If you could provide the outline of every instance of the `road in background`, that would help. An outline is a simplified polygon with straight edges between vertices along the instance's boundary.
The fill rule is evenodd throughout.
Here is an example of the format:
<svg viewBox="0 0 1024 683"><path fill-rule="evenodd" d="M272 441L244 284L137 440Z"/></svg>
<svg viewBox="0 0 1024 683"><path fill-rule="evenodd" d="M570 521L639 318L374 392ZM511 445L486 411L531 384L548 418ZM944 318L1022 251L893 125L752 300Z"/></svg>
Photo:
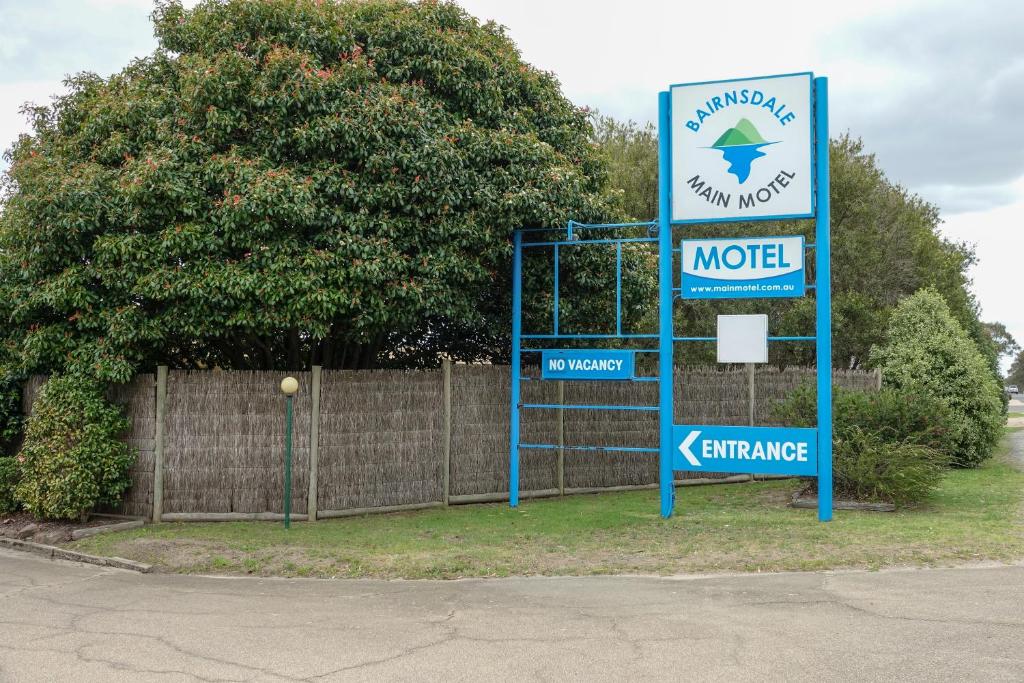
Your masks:
<svg viewBox="0 0 1024 683"><path fill-rule="evenodd" d="M333 681L426 680L758 680L1019 680L1024 664L1024 566L866 572L801 573L684 578L625 577L537 578L449 581L277 580L148 575L50 560L0 550L0 681L320 680Z"/></svg>

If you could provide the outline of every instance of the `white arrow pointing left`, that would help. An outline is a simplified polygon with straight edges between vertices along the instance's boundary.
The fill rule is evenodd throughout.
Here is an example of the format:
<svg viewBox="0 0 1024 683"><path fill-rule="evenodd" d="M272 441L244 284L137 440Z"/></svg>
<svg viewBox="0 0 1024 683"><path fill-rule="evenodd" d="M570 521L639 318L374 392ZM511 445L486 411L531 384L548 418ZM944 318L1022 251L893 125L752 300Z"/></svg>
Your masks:
<svg viewBox="0 0 1024 683"><path fill-rule="evenodd" d="M701 463L690 449L690 447L702 432L698 430L692 430L686 437L679 446L678 448L681 453L693 467L701 467Z"/></svg>

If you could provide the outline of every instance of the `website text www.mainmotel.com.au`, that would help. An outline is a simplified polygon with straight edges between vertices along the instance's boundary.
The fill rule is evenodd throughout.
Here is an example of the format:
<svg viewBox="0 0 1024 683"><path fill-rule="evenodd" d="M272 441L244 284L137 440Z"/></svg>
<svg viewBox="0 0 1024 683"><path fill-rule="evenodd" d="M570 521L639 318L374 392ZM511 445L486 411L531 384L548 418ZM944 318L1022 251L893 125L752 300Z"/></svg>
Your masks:
<svg viewBox="0 0 1024 683"><path fill-rule="evenodd" d="M791 284L746 283L742 284L727 284L706 286L696 285L689 286L685 294L691 295L705 293L749 293L754 294L761 293L796 292L796 286Z"/></svg>

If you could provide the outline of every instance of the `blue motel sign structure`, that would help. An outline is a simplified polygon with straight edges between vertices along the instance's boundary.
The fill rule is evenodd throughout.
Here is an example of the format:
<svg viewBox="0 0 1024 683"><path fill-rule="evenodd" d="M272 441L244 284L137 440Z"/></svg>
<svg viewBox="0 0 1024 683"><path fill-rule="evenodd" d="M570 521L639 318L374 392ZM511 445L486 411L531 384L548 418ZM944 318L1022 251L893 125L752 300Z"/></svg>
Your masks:
<svg viewBox="0 0 1024 683"><path fill-rule="evenodd" d="M510 479L510 505L519 506L519 453L528 449L630 452L659 458L660 514L667 519L675 512L675 471L775 474L818 478L818 520L832 519L832 409L828 79L803 73L678 85L659 95L659 218L649 223L590 225L571 222L564 228L524 228L514 233L513 269ZM815 428L719 426L677 424L674 413L674 352L678 344L716 341L715 337L687 336L673 326L673 308L691 299L800 297L812 292L815 299L815 327L813 336L767 336L770 343L814 343L816 356L817 423ZM607 245L615 254L615 333L598 334L566 333L559 325L559 263L566 251L595 244ZM532 443L521 440L522 412L536 409L643 411L658 413L658 447L628 445L614 446ZM523 381L565 381L611 380L658 383L657 405L531 404L522 401ZM622 299L624 245L647 245L658 258L658 332L641 334L624 329ZM553 254L553 309L550 329L535 333L523 331L523 253L543 249ZM673 227L685 232L687 225L810 218L815 221L814 242L806 244L803 235L673 240ZM636 358L645 355L657 357L657 375L639 375ZM815 282L806 283L804 263L813 251ZM539 377L525 375L524 356L541 369ZM680 280L674 287L673 271L678 255Z"/></svg>

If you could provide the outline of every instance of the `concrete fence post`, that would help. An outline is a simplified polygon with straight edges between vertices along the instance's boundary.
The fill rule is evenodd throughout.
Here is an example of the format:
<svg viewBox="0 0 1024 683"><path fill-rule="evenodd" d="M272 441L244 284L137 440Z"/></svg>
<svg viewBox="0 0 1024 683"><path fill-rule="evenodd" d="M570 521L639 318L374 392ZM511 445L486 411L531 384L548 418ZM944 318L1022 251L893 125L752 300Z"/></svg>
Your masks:
<svg viewBox="0 0 1024 683"><path fill-rule="evenodd" d="M882 386L882 372L881 368L876 368L874 372L875 386L876 390L881 390Z"/></svg>
<svg viewBox="0 0 1024 683"><path fill-rule="evenodd" d="M312 522L317 520L318 497L318 466L319 430L322 366L314 365L311 369L311 405L309 455L308 469L309 473L309 483L307 505L307 513L308 521Z"/></svg>
<svg viewBox="0 0 1024 683"><path fill-rule="evenodd" d="M154 441L153 499L152 520L156 524L162 522L163 506L164 453L165 447L165 421L167 386L168 366L158 366L156 380L155 428Z"/></svg>
<svg viewBox="0 0 1024 683"><path fill-rule="evenodd" d="M450 490L451 447L452 437L452 399L451 360L445 357L442 361L443 403L443 447L442 470L442 501L445 506L449 506Z"/></svg>

